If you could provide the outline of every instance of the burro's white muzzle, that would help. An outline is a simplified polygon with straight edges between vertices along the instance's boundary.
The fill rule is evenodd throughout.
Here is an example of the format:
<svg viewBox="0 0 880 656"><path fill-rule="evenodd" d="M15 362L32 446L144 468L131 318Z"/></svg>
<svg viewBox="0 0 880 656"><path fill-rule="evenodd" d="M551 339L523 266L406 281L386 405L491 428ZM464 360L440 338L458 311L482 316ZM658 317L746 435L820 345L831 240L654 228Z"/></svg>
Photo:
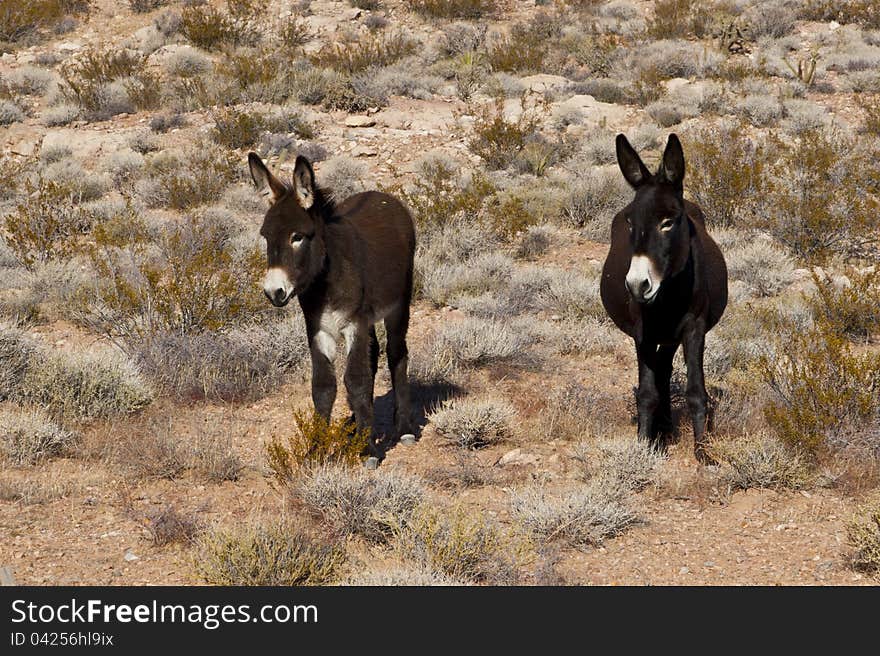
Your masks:
<svg viewBox="0 0 880 656"><path fill-rule="evenodd" d="M268 299L275 305L279 307L286 305L293 293L294 288L286 272L281 267L272 267L267 270L263 284L263 290Z"/></svg>
<svg viewBox="0 0 880 656"><path fill-rule="evenodd" d="M661 275L657 272L651 259L645 255L633 255L625 282L630 293L637 302L649 302L654 299L659 291L662 280Z"/></svg>

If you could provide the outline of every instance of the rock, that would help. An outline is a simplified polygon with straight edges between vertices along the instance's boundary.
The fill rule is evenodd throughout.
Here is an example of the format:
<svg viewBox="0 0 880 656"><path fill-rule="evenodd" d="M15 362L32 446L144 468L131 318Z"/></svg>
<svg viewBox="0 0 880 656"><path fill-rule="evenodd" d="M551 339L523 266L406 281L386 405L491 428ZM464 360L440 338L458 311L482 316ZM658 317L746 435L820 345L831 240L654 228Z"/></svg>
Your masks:
<svg viewBox="0 0 880 656"><path fill-rule="evenodd" d="M57 50L68 53L77 51L83 48L83 44L76 42L63 42L55 45L55 47Z"/></svg>
<svg viewBox="0 0 880 656"><path fill-rule="evenodd" d="M345 12L344 16L347 20L352 21L359 19L363 13L361 9L356 7L349 9Z"/></svg>
<svg viewBox="0 0 880 656"><path fill-rule="evenodd" d="M364 467L368 470L376 470L378 467L379 461L378 463L378 458L374 457L368 457L364 463Z"/></svg>
<svg viewBox="0 0 880 656"><path fill-rule="evenodd" d="M367 146L359 145L352 149L351 155L354 157L374 157L378 155L378 150L371 146Z"/></svg>
<svg viewBox="0 0 880 656"><path fill-rule="evenodd" d="M666 81L665 84L667 92L670 93L680 90L687 87L691 86L690 80L683 78L673 78Z"/></svg>
<svg viewBox="0 0 880 656"><path fill-rule="evenodd" d="M619 125L624 122L627 116L627 107L596 101L593 96L583 94L573 96L561 102L552 104L553 113L565 113L579 110L584 115L584 121L598 125L603 123L612 126Z"/></svg>
<svg viewBox="0 0 880 656"><path fill-rule="evenodd" d="M124 556L124 560L127 562L133 562L139 560L140 558L129 549L125 552Z"/></svg>
<svg viewBox="0 0 880 656"><path fill-rule="evenodd" d="M355 128L366 128L376 126L376 121L374 118L367 116L353 115L347 117L345 123L346 127Z"/></svg>
<svg viewBox="0 0 880 656"><path fill-rule="evenodd" d="M519 465L526 465L535 464L539 461L536 455L523 452L520 448L517 448L504 454L498 461L498 465L502 466Z"/></svg>
<svg viewBox="0 0 880 656"><path fill-rule="evenodd" d="M414 434L408 433L400 436L400 441L399 439L400 444L405 445L412 445L416 443L416 439Z"/></svg>
<svg viewBox="0 0 880 656"><path fill-rule="evenodd" d="M555 90L564 88L569 84L569 80L562 76L547 74L537 74L520 78L520 82L528 89L541 93L551 90Z"/></svg>

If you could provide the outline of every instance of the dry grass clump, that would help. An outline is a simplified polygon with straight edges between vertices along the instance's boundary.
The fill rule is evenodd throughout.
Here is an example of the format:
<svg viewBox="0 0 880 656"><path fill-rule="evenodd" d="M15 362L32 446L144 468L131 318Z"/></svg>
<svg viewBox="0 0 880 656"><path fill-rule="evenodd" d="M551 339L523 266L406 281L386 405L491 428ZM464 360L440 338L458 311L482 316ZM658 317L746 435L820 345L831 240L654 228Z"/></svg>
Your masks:
<svg viewBox="0 0 880 656"><path fill-rule="evenodd" d="M178 510L173 504L164 504L158 508L147 511L139 518L139 522L149 534L153 546L162 547L171 544L179 544L190 545L195 541L196 537L203 529L202 523L195 514Z"/></svg>
<svg viewBox="0 0 880 656"><path fill-rule="evenodd" d="M368 431L358 432L354 424L347 418L332 419L328 422L315 413L296 412L293 416L296 431L287 438L285 445L279 437L273 437L266 446L269 466L276 478L283 483L289 483L294 480L294 474L306 465L336 463L354 465L358 465L369 441Z"/></svg>
<svg viewBox="0 0 880 656"><path fill-rule="evenodd" d="M347 586L454 586L470 585L467 581L457 580L442 572L434 571L426 567L414 566L410 564L393 564L377 569L369 569L356 572L345 579L340 585Z"/></svg>
<svg viewBox="0 0 880 656"><path fill-rule="evenodd" d="M476 449L491 445L508 438L512 431L511 423L516 414L515 409L507 401L490 397L480 398L465 397L448 400L430 414L429 419L439 434L447 441L463 449Z"/></svg>
<svg viewBox="0 0 880 656"><path fill-rule="evenodd" d="M724 253L731 279L743 281L754 295L761 297L776 295L794 281L795 264L789 254L770 239L760 237L728 250Z"/></svg>
<svg viewBox="0 0 880 656"><path fill-rule="evenodd" d="M880 571L880 503L876 500L866 503L846 525L847 539L849 545L853 551L850 557L850 561L855 568L874 573Z"/></svg>
<svg viewBox="0 0 880 656"><path fill-rule="evenodd" d="M508 321L472 317L444 326L437 331L432 352L433 358L438 365L451 369L461 366L466 367L478 367L497 364L524 362L527 357L525 350L533 341L533 337L513 329Z"/></svg>
<svg viewBox="0 0 880 656"><path fill-rule="evenodd" d="M416 510L405 525L397 529L395 535L397 548L407 561L446 575L456 580L499 585L516 583L520 579L519 562L525 556L525 545L513 536L505 534L498 526L466 513L460 509L444 510L423 506Z"/></svg>
<svg viewBox="0 0 880 656"><path fill-rule="evenodd" d="M178 210L185 210L216 201L241 172L239 160L235 154L216 145L208 143L196 143L179 156L166 153L158 154L149 159L145 171L149 177L137 190L148 205Z"/></svg>
<svg viewBox="0 0 880 656"><path fill-rule="evenodd" d="M605 439L596 444L581 443L575 446L575 459L582 465L584 478L613 488L617 487L631 491L640 491L656 481L658 468L664 461L663 455L645 441L632 439Z"/></svg>
<svg viewBox="0 0 880 656"><path fill-rule="evenodd" d="M230 528L212 528L196 538L193 565L196 574L207 583L213 585L257 586L286 586L325 585L335 582L340 567L346 560L345 552L339 547L323 544L299 529L285 523L261 524L251 522Z"/></svg>
<svg viewBox="0 0 880 656"><path fill-rule="evenodd" d="M42 411L37 408L8 408L0 411L0 454L14 465L33 465L60 454L67 450L77 438L75 434L66 430L54 422Z"/></svg>
<svg viewBox="0 0 880 656"><path fill-rule="evenodd" d="M23 401L44 407L52 414L67 419L92 419L136 413L152 401L153 393L131 361L116 351L58 353L48 352L32 359L15 396Z"/></svg>
<svg viewBox="0 0 880 656"><path fill-rule="evenodd" d="M639 518L627 497L629 492L623 488L602 480L596 480L576 490L558 495L551 495L545 489L537 488L520 491L512 500L512 510L517 520L535 537L545 542L559 540L578 548L600 545L607 538L616 536L638 522Z"/></svg>
<svg viewBox="0 0 880 656"><path fill-rule="evenodd" d="M724 439L715 439L709 446L709 454L721 464L721 480L734 489L767 488L774 489L783 488L798 489L808 484L811 478L809 461L795 449L787 446L774 437L763 433L751 433Z"/></svg>
<svg viewBox="0 0 880 656"><path fill-rule="evenodd" d="M498 98L492 103L481 106L475 109L474 133L468 144L471 151L483 159L488 169L505 169L523 157L526 148L536 137L539 125L539 115L533 107L527 105L529 97L522 96L523 110L515 120L505 116L503 98Z"/></svg>
<svg viewBox="0 0 880 656"><path fill-rule="evenodd" d="M293 133L302 138L310 138L314 136L313 130L297 110L290 110L268 114L253 112L228 107L217 111L213 115L215 126L211 133L212 139L217 143L233 149L251 148L265 132L274 132Z"/></svg>
<svg viewBox="0 0 880 656"><path fill-rule="evenodd" d="M384 543L389 540L395 527L404 526L416 508L423 501L424 489L421 479L407 474L389 471L371 473L360 467L354 468L339 464L318 465L307 472L304 477L294 483L291 489L294 498L305 506L308 511L319 517L336 532L344 536L358 535L371 542Z"/></svg>
<svg viewBox="0 0 880 656"><path fill-rule="evenodd" d="M179 28L182 35L194 45L209 50L220 50L228 46L253 46L261 39L260 15L266 10L266 0L227 0L227 11L224 12L209 4L192 4L183 8Z"/></svg>
<svg viewBox="0 0 880 656"><path fill-rule="evenodd" d="M257 399L275 389L292 372L300 370L308 355L308 345L300 322L287 321L268 325L258 325L219 332L206 331L193 334L170 332L158 333L143 341L134 341L129 346L133 356L146 376L166 393L180 400L206 399L233 402Z"/></svg>
<svg viewBox="0 0 880 656"><path fill-rule="evenodd" d="M657 39L684 38L692 37L701 38L705 36L710 32L713 17L710 3L703 2L699 0L659 0L653 4L654 12L647 25L647 34L651 37Z"/></svg>
<svg viewBox="0 0 880 656"><path fill-rule="evenodd" d="M15 396L37 351L37 345L24 332L13 326L3 322L0 326L0 400L5 400Z"/></svg>

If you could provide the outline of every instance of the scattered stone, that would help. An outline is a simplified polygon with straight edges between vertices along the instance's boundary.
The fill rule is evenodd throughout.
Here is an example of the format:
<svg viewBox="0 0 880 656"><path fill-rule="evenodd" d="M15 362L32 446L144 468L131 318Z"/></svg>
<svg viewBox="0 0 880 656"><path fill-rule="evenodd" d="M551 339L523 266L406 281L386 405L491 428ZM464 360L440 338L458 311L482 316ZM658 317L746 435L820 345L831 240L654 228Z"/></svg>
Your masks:
<svg viewBox="0 0 880 656"><path fill-rule="evenodd" d="M375 119L368 116L353 115L347 117L345 123L346 127L357 128L365 128L372 127L376 125Z"/></svg>
<svg viewBox="0 0 880 656"><path fill-rule="evenodd" d="M139 560L140 558L130 550L126 550L125 554L124 555L124 560L127 562L133 562Z"/></svg>
<svg viewBox="0 0 880 656"><path fill-rule="evenodd" d="M378 458L374 457L368 457L364 463L364 467L368 470L376 470L378 467L379 461L378 463Z"/></svg>
<svg viewBox="0 0 880 656"><path fill-rule="evenodd" d="M536 464L539 460L536 455L524 452L519 447L506 453L499 459L497 464L501 466Z"/></svg>
<svg viewBox="0 0 880 656"><path fill-rule="evenodd" d="M400 435L400 444L407 445L411 445L415 444L416 440L415 435L410 433Z"/></svg>

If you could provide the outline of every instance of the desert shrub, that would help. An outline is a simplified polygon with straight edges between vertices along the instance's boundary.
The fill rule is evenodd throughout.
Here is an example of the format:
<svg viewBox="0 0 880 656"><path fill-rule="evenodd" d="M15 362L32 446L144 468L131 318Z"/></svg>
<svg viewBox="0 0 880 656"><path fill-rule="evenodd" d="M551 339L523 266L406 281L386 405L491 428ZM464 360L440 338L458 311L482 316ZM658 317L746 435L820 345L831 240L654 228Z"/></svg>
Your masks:
<svg viewBox="0 0 880 656"><path fill-rule="evenodd" d="M514 408L507 401L488 397L483 398L457 398L446 401L429 415L429 419L439 434L447 441L464 449L476 449L491 445L508 438L512 431L511 423L516 413Z"/></svg>
<svg viewBox="0 0 880 656"><path fill-rule="evenodd" d="M788 488L797 489L806 485L810 478L810 463L802 454L773 437L764 433L750 433L739 436L712 440L707 452L721 464L721 478L730 487L736 489L767 488Z"/></svg>
<svg viewBox="0 0 880 656"><path fill-rule="evenodd" d="M239 46L252 45L259 40L259 33L255 25L255 17L263 3L246 0L242 2L227 2L229 12L224 12L209 4L186 6L181 13L180 33L194 45L209 50L219 50L226 46Z"/></svg>
<svg viewBox="0 0 880 656"><path fill-rule="evenodd" d="M599 485L631 491L640 491L656 481L658 468L665 458L659 452L645 441L633 439L604 439L594 446L584 443L575 446L575 458L583 468L582 475L588 481L594 481Z"/></svg>
<svg viewBox="0 0 880 656"><path fill-rule="evenodd" d="M216 483L238 480L244 466L239 456L232 446L230 436L217 433L213 431L200 432L196 433L196 438L183 449L185 465L210 482Z"/></svg>
<svg viewBox="0 0 880 656"><path fill-rule="evenodd" d="M371 67L381 67L388 66L416 52L418 44L404 33L397 32L392 34L368 34L355 41L346 41L327 44L311 56L311 60L314 65L339 71L350 75L364 71Z"/></svg>
<svg viewBox="0 0 880 656"><path fill-rule="evenodd" d="M367 167L360 161L343 155L331 158L322 166L320 175L322 184L331 195L336 202L340 202L352 195L366 190L366 183Z"/></svg>
<svg viewBox="0 0 880 656"><path fill-rule="evenodd" d="M66 125L80 118L81 114L81 110L78 106L68 103L63 103L46 109L42 114L42 120L48 127Z"/></svg>
<svg viewBox="0 0 880 656"><path fill-rule="evenodd" d="M852 550L850 561L855 568L871 572L877 572L880 568L880 504L876 501L867 503L848 521L846 527L847 541Z"/></svg>
<svg viewBox="0 0 880 656"><path fill-rule="evenodd" d="M235 154L207 144L196 144L187 151L182 159L161 159L156 158L149 160L145 171L151 178L153 183L152 192L145 200L152 206L164 206L171 209L184 210L211 202L221 195L239 172L239 162Z"/></svg>
<svg viewBox="0 0 880 656"><path fill-rule="evenodd" d="M207 74L212 68L212 63L210 58L199 50L194 48L187 47L173 52L168 58L165 63L165 68L169 74L182 77L192 77Z"/></svg>
<svg viewBox="0 0 880 656"><path fill-rule="evenodd" d="M152 393L130 361L115 352L107 351L96 353L47 353L41 357L34 358L28 367L16 396L23 401L44 407L53 415L66 419L90 419L130 414L139 411L152 401Z"/></svg>
<svg viewBox="0 0 880 656"><path fill-rule="evenodd" d="M764 410L768 425L783 442L813 457L846 441L849 433L872 420L878 411L878 386L880 382L880 357L871 353L855 353L843 337L826 323L818 323L813 329L785 335L778 347L779 355L775 360L761 358L760 371L771 392L771 398Z"/></svg>
<svg viewBox="0 0 880 656"><path fill-rule="evenodd" d="M25 120L25 114L19 105L14 102L7 100L0 100L0 125L4 126L12 124L17 122L21 122Z"/></svg>
<svg viewBox="0 0 880 656"><path fill-rule="evenodd" d="M591 317L595 318L604 317L604 311L599 294L599 280L600 272L597 268L590 271L554 271L552 275L548 277L546 287L539 291L541 305L547 310L565 317L579 319Z"/></svg>
<svg viewBox="0 0 880 656"><path fill-rule="evenodd" d="M66 497L78 491L78 485L69 480L62 480L56 477L46 480L35 479L29 471L27 477L15 476L4 476L0 473L0 500L18 503L25 505L44 504Z"/></svg>
<svg viewBox="0 0 880 656"><path fill-rule="evenodd" d="M427 157L420 162L416 170L416 175L411 188L396 188L391 190L400 196L412 211L421 230L425 231L437 229L447 224L453 224L466 217L470 220L480 213L486 196L494 194L495 188L488 179L478 174L465 178L461 176L459 162L441 157Z"/></svg>
<svg viewBox="0 0 880 656"><path fill-rule="evenodd" d="M727 226L754 227L764 210L763 202L769 192L768 185L769 170L774 149L770 145L751 140L740 126L723 125L718 128L698 130L685 136L685 149L688 154L687 175L685 179L686 190L693 200L704 210L708 225L722 227Z"/></svg>
<svg viewBox="0 0 880 656"><path fill-rule="evenodd" d="M600 545L605 539L618 535L639 521L638 515L627 501L625 489L597 481L563 495L552 495L540 488L519 491L514 497L512 503L512 511L518 522L536 538L546 542L560 540L579 548Z"/></svg>
<svg viewBox="0 0 880 656"><path fill-rule="evenodd" d="M874 154L843 134L829 131L805 132L794 145L782 145L783 153L774 175L769 200L773 209L762 221L764 227L798 256L809 261L822 261L834 254L859 254L875 240L874 219L880 206Z"/></svg>
<svg viewBox="0 0 880 656"><path fill-rule="evenodd" d="M24 332L13 326L3 323L0 327L0 400L5 400L15 395L20 385L37 350L36 344Z"/></svg>
<svg viewBox="0 0 880 656"><path fill-rule="evenodd" d="M128 0L128 4L132 11L136 13L147 13L155 10L167 4L168 0Z"/></svg>
<svg viewBox="0 0 880 656"><path fill-rule="evenodd" d="M824 21L834 20L844 24L859 23L874 29L880 28L880 10L875 3L870 0L809 0L799 8L799 17L805 20Z"/></svg>
<svg viewBox="0 0 880 656"><path fill-rule="evenodd" d="M526 548L512 536L504 534L496 525L485 522L480 518L470 516L460 509L444 510L423 506L415 511L406 524L395 531L397 549L404 555L407 561L416 563L433 571L439 571L454 579L478 583L503 584L515 583L519 577L519 562Z"/></svg>
<svg viewBox="0 0 880 656"><path fill-rule="evenodd" d="M33 465L53 456L63 453L76 439L75 434L66 430L54 422L41 410L35 409L8 409L0 412L0 454L15 465Z"/></svg>
<svg viewBox="0 0 880 656"><path fill-rule="evenodd" d="M736 108L737 112L746 118L753 126L764 127L775 124L782 117L783 109L779 102L775 97L764 94L749 94L737 103Z"/></svg>
<svg viewBox="0 0 880 656"><path fill-rule="evenodd" d="M492 319L467 318L460 321L445 325L439 329L435 337L433 348L433 359L451 369L458 366L477 367L505 363L513 363L525 357L523 351L533 342L531 337L513 329L507 321Z"/></svg>
<svg viewBox="0 0 880 656"><path fill-rule="evenodd" d="M412 10L430 17L451 19L455 18L462 19L471 19L480 18L495 11L495 0L408 0L408 4Z"/></svg>
<svg viewBox="0 0 880 656"><path fill-rule="evenodd" d="M161 96L160 79L146 67L146 60L143 56L124 49L97 50L92 48L65 62L60 71L62 81L60 92L65 99L81 108L89 120L104 120L122 112L131 112L137 109L151 109L158 106Z"/></svg>
<svg viewBox="0 0 880 656"><path fill-rule="evenodd" d="M700 0L659 0L653 6L654 12L647 25L647 32L649 36L657 39L694 37L701 38L709 34L712 24L712 17L710 4Z"/></svg>
<svg viewBox="0 0 880 656"><path fill-rule="evenodd" d="M293 586L312 585L325 585L333 582L341 565L345 562L345 553L341 548L320 543L302 531L284 523L267 525L251 523L229 528L215 528L203 533L196 539L193 566L197 575L210 585L258 586L273 585Z"/></svg>
<svg viewBox="0 0 880 656"><path fill-rule="evenodd" d="M103 226L96 230L97 247L90 251L90 258L100 278L92 291L81 299L80 321L120 343L124 348L163 333L185 334L233 327L245 318L250 320L265 309L264 302L253 292L262 267L262 255L255 250L239 253L232 248L228 228L207 218L196 218L183 223L173 222L163 226L155 244L150 244L144 235L145 225L132 225L133 230L115 243Z"/></svg>
<svg viewBox="0 0 880 656"><path fill-rule="evenodd" d="M28 2L19 2L15 0L3 0L0 4L0 41L9 42L18 42L42 29L52 28L60 24L67 16L82 13L88 12L91 4L90 0L32 0Z"/></svg>
<svg viewBox="0 0 880 656"><path fill-rule="evenodd" d="M384 543L392 536L394 528L405 525L417 506L421 503L424 493L421 479L408 475L391 471L372 474L360 467L352 468L338 464L325 464L316 467L307 472L306 476L294 484L293 495L308 510L343 536L358 535L371 542Z"/></svg>
<svg viewBox="0 0 880 656"><path fill-rule="evenodd" d="M517 243L515 255L518 259L531 261L536 259L547 252L550 248L553 242L552 231L545 226L530 226L522 235Z"/></svg>
<svg viewBox="0 0 880 656"><path fill-rule="evenodd" d="M794 280L794 262L790 256L770 239L760 237L725 251L725 259L727 263L729 276L733 279L743 281L756 296L771 296L777 294Z"/></svg>
<svg viewBox="0 0 880 656"><path fill-rule="evenodd" d="M851 337L866 339L880 330L880 271L875 267L862 270L850 266L846 271L846 279L840 284L831 277L813 272L813 280L818 291L812 298L812 307L817 316L835 327L837 331Z"/></svg>
<svg viewBox="0 0 880 656"><path fill-rule="evenodd" d="M266 326L257 325L218 332L201 332L193 334L182 334L174 332L157 333L146 340L133 342L129 348L144 374L162 390L180 400L205 399L227 401L240 401L261 398L281 384L288 373L301 367L308 354L307 342L300 323L290 321Z"/></svg>
<svg viewBox="0 0 880 656"><path fill-rule="evenodd" d="M69 258L77 248L76 238L89 230L93 220L91 214L79 202L75 189L69 185L40 177L36 182L26 181L23 186L29 198L18 203L5 219L7 235L6 243L23 265L32 269L35 264L49 260Z"/></svg>
<svg viewBox="0 0 880 656"><path fill-rule="evenodd" d="M305 465L336 463L356 465L360 463L361 456L368 444L369 437L367 431L360 432L348 418L333 419L329 422L314 413L296 412L294 416L296 432L288 437L286 446L279 437L273 438L266 446L269 466L278 480L286 483L292 481L295 472Z"/></svg>
<svg viewBox="0 0 880 656"><path fill-rule="evenodd" d="M196 537L203 527L197 516L191 513L182 512L171 504L165 504L158 508L146 512L138 518L140 523L148 533L153 545L159 547L177 543L188 545L193 543Z"/></svg>
<svg viewBox="0 0 880 656"><path fill-rule="evenodd" d="M14 98L18 94L36 96L43 95L52 84L54 80L52 72L39 67L29 66L24 66L11 72L0 81L0 93L8 92L10 97Z"/></svg>
<svg viewBox="0 0 880 656"><path fill-rule="evenodd" d="M475 111L474 133L468 143L470 150L484 160L486 166L491 169L504 169L511 165L519 158L530 139L536 135L539 124L539 118L535 109L527 106L529 99L525 94L522 98L523 110L515 120L510 120L505 116L503 99L498 98L492 103L478 107Z"/></svg>
<svg viewBox="0 0 880 656"><path fill-rule="evenodd" d="M429 260L430 270L420 271L422 295L438 306L454 301L459 301L464 294L469 296L502 289L512 274L513 262L506 256L492 252L470 258L459 264Z"/></svg>
<svg viewBox="0 0 880 656"><path fill-rule="evenodd" d="M129 149L130 150L120 150L110 155L106 163L106 167L112 176L115 184L119 187L132 183L139 175L145 165L145 159L141 154Z"/></svg>
<svg viewBox="0 0 880 656"><path fill-rule="evenodd" d="M532 71L537 72L541 71L547 54L547 36L535 30L531 24L517 23L512 26L509 34L499 34L490 42L486 55L486 60L493 71L518 72Z"/></svg>
<svg viewBox="0 0 880 656"><path fill-rule="evenodd" d="M591 239L607 242L610 238L610 228L611 218L631 201L632 191L617 171L590 168L584 175L578 176L566 189L562 211L564 222L574 227L583 228Z"/></svg>
<svg viewBox="0 0 880 656"><path fill-rule="evenodd" d="M313 37L307 21L301 17L294 14L282 20L278 28L278 38L283 48L289 52L297 51Z"/></svg>
<svg viewBox="0 0 880 656"><path fill-rule="evenodd" d="M875 97L873 100L863 99L859 102L864 112L864 116L863 131L868 134L875 137L880 137L880 101Z"/></svg>

